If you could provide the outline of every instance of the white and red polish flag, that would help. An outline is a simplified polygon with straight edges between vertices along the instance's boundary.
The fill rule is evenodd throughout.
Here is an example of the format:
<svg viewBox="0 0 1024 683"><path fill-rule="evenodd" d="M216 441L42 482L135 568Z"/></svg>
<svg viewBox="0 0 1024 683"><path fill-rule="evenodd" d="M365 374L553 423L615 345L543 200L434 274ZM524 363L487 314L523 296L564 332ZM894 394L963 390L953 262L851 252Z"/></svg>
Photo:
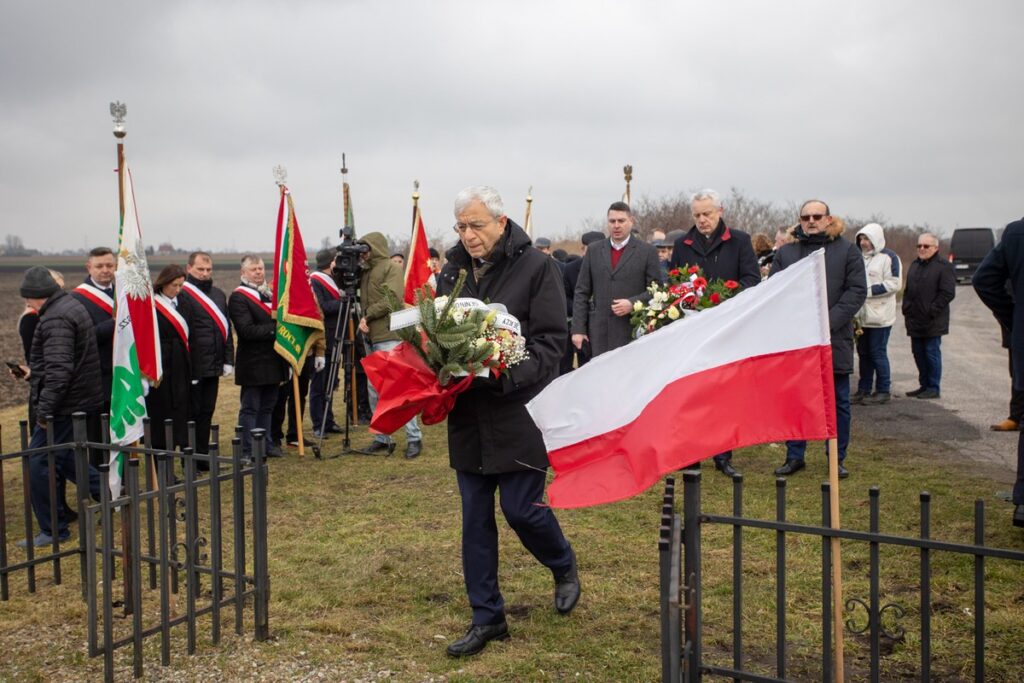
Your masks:
<svg viewBox="0 0 1024 683"><path fill-rule="evenodd" d="M764 282L717 306L640 338L626 346L598 356L584 366L554 381L526 406L543 435L555 477L548 489L550 506L560 508L585 507L624 499L646 490L666 474L730 449L774 441L825 439L836 436L833 376L823 250L819 250Z"/></svg>

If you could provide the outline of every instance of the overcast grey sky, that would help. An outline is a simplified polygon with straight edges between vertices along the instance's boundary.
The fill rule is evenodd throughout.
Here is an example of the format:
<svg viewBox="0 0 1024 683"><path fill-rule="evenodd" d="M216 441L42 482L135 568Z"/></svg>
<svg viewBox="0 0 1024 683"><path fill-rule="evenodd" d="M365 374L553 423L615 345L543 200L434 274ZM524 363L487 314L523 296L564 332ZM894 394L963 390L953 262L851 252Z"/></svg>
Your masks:
<svg viewBox="0 0 1024 683"><path fill-rule="evenodd" d="M115 144L107 105L115 98L128 104L126 148L146 243L213 249L272 249L277 197L270 168L284 164L307 246L335 236L342 222L340 161L347 152L357 231L380 230L402 240L409 234L412 180L420 179L427 232L450 239L451 199L464 185L492 184L502 192L510 217L521 220L527 188L533 185L535 234L554 236L579 230L582 219L599 218L623 190L622 165L634 166L634 194L656 197L704 187L741 188L752 197L784 203L814 196L828 200L836 213L863 216L880 212L894 222L928 223L946 232L960 225L1001 225L1024 215L1021 162L1024 157L1024 42L1020 37L1024 8L1021 2L443 2L107 2L3 0L0 19L0 195L6 208L0 233L20 235L27 246L49 250L114 243L116 236Z"/></svg>

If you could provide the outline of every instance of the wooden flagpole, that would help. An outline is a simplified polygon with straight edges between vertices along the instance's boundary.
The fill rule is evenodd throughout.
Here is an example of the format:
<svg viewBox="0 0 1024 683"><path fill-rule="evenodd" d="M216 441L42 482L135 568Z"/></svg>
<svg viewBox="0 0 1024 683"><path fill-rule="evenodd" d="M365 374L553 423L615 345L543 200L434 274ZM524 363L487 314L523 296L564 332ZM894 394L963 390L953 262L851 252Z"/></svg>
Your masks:
<svg viewBox="0 0 1024 683"><path fill-rule="evenodd" d="M624 196L625 203L631 207L631 187L632 173L633 169L632 165L626 164L623 169L626 186Z"/></svg>
<svg viewBox="0 0 1024 683"><path fill-rule="evenodd" d="M530 186L526 198L526 208L523 228L532 240L533 235L532 234L532 186Z"/></svg>
<svg viewBox="0 0 1024 683"><path fill-rule="evenodd" d="M293 405L295 414L298 449L298 453L300 457L304 457L304 439L300 398L300 393L298 371L293 371L292 375L293 391Z"/></svg>
<svg viewBox="0 0 1024 683"><path fill-rule="evenodd" d="M124 120L127 110L125 104L118 101L110 103L110 112L114 121L114 127L113 134L117 141L116 150L119 214L119 224L118 247L121 244L125 213L124 184L125 171L124 154L124 139L126 135ZM121 507L121 536L123 556L123 589L124 615L132 614L134 601L133 597L134 591L131 568L133 559L134 550L132 546L129 532L130 504L126 504ZM125 466L123 471L130 476L131 472L130 468ZM134 458L129 454L124 454L124 458ZM102 484L109 486L109 481Z"/></svg>
<svg viewBox="0 0 1024 683"><path fill-rule="evenodd" d="M831 540L832 568L833 626L835 641L835 683L844 683L844 631L843 618L842 569L841 544L839 537L833 536ZM830 438L828 442L830 507L830 524L833 529L841 529L839 503L839 463L837 443L837 438Z"/></svg>
<svg viewBox="0 0 1024 683"><path fill-rule="evenodd" d="M418 202L420 198L419 188L420 184L418 180L414 180L412 197L413 205L412 219L408 257L406 260L403 282L403 287L405 287L409 277L413 263L413 258L416 242L419 210L418 207Z"/></svg>

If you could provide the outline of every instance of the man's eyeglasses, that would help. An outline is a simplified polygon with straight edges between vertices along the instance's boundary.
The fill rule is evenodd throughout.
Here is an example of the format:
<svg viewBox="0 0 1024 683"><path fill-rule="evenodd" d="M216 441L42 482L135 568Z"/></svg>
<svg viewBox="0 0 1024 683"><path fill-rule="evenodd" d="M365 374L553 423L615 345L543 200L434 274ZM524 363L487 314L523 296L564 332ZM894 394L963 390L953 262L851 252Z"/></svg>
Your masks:
<svg viewBox="0 0 1024 683"><path fill-rule="evenodd" d="M937 248L937 245L925 244L917 244L916 247L918 249L924 249Z"/></svg>
<svg viewBox="0 0 1024 683"><path fill-rule="evenodd" d="M477 222L465 224L463 223L458 223L453 226L453 230L461 235L464 234L469 228L475 232L479 232L492 223L493 219L486 222Z"/></svg>
<svg viewBox="0 0 1024 683"><path fill-rule="evenodd" d="M819 221L823 219L826 214L809 214L807 215L800 215L800 221L803 222Z"/></svg>

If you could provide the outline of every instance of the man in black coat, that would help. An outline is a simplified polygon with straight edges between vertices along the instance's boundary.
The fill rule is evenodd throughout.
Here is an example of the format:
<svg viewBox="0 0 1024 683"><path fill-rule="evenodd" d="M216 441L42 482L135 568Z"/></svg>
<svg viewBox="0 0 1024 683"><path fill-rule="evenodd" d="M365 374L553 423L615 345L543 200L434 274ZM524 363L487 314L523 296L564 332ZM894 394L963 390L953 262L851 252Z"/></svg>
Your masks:
<svg viewBox="0 0 1024 683"><path fill-rule="evenodd" d="M447 647L450 656L469 656L480 652L490 640L508 638L503 599L498 584L498 534L495 522L494 497L499 488L502 513L525 547L552 572L555 583L555 609L562 614L570 613L581 594L575 555L551 509L543 503L548 458L542 437L524 405L557 376L566 336L566 308L557 268L549 257L532 248L529 236L504 214L500 195L491 187L470 187L459 193L455 201L456 229L461 241L447 253L447 262L438 280L438 294L450 294L461 269L468 273L461 295L504 305L521 324L528 357L499 378L479 378L458 397L448 419L450 465L456 470L462 504L462 548L464 579L473 615L467 634Z"/></svg>
<svg viewBox="0 0 1024 683"><path fill-rule="evenodd" d="M574 295L583 261L582 256L571 256L567 259L562 272L563 282L567 304L567 314L568 324L571 328L573 312ZM573 344L570 336L566 344L566 349L560 367L560 374L565 374L573 370L575 361L575 367L580 367L590 360L591 356L590 344L587 340L578 348ZM598 231L588 231L581 236L582 254L585 255L589 244L604 240L604 234Z"/></svg>
<svg viewBox="0 0 1024 683"><path fill-rule="evenodd" d="M272 293L266 282L264 264L258 256L247 254L241 259L241 284L232 293L228 301L229 316L239 340L235 357L235 383L241 387L238 424L243 427L242 438L243 455L251 456L251 429L265 429L266 440L271 437L271 416L278 397L278 386L289 379L288 367L284 359L275 351L276 323L272 310ZM282 453L280 447L267 443L267 456L280 457Z"/></svg>
<svg viewBox="0 0 1024 683"><path fill-rule="evenodd" d="M52 429L54 444L73 442L72 414L79 411L97 416L103 405L100 365L92 319L83 305L60 289L48 270L40 265L26 270L20 292L29 307L37 311L39 316L30 352L30 401L35 419L29 450L47 445L47 428ZM57 520L51 518L48 453L30 455L29 470L32 508L40 527L40 533L32 539L18 542L19 548L31 543L36 547L52 545L55 536L60 542L70 537L69 520L62 503L57 505ZM77 481L74 454L70 448L54 452L58 491L65 480ZM97 470L87 463L90 495L98 500L100 493L100 478Z"/></svg>
<svg viewBox="0 0 1024 683"><path fill-rule="evenodd" d="M1015 392L1024 391L1024 303L1018 306L1016 302L1024 302L1024 219L1007 224L999 243L983 260L972 279L972 283L982 302L992 310L1003 329L1010 331L1013 388ZM1024 527L1024 431L1018 436L1016 478L1013 493L1014 511L1012 521L1014 526Z"/></svg>
<svg viewBox="0 0 1024 683"><path fill-rule="evenodd" d="M704 276L710 282L717 280L734 280L743 288L753 287L760 282L760 273L750 236L743 231L730 229L723 220L723 206L719 193L707 188L690 197L690 208L694 224L687 233L676 240L668 265L668 272L690 266L697 266L703 269ZM715 467L729 477L739 474L732 465L732 451L728 451L714 456Z"/></svg>
<svg viewBox="0 0 1024 683"><path fill-rule="evenodd" d="M819 249L824 249L828 311L831 339L839 466L838 476L845 479L849 474L844 464L850 437L851 418L849 378L854 369L854 334L853 319L867 298L867 281L863 258L858 247L842 238L844 223L840 218L831 216L828 205L819 200L809 200L802 205L800 211L800 223L794 232L795 241L780 248L772 262L770 274L773 275ZM787 451L785 463L774 471L779 476L792 474L804 468L806 441L787 441Z"/></svg>
<svg viewBox="0 0 1024 683"><path fill-rule="evenodd" d="M917 240L917 257L911 264L908 270L902 305L907 334L911 337L912 352L919 375L919 387L905 395L922 399L940 399L941 363L941 337L949 331L950 305L956 294L956 278L953 266L939 255L939 240L934 234L922 233Z"/></svg>
<svg viewBox="0 0 1024 683"><path fill-rule="evenodd" d="M189 255L186 280L178 298L179 304L190 321L189 334L189 348L192 376L189 419L195 422L195 439L198 452L208 452L211 424L217 401L220 377L232 375L234 363L234 346L226 296L222 290L213 285L212 277L213 267L212 257L208 252L196 251ZM206 467L205 461L199 467Z"/></svg>
<svg viewBox="0 0 1024 683"><path fill-rule="evenodd" d="M323 313L326 344L325 353L328 364L325 370L313 373L309 390L310 414L315 435L320 438L330 432L339 433L343 431L335 421L332 407L333 395L338 385L338 378L345 370L340 365L332 387L326 386L336 343L336 335L344 338L346 321L339 321L344 301L345 294L341 292L332 274L334 259L337 252L333 249L323 249L316 254L316 271L311 274L311 286Z"/></svg>

